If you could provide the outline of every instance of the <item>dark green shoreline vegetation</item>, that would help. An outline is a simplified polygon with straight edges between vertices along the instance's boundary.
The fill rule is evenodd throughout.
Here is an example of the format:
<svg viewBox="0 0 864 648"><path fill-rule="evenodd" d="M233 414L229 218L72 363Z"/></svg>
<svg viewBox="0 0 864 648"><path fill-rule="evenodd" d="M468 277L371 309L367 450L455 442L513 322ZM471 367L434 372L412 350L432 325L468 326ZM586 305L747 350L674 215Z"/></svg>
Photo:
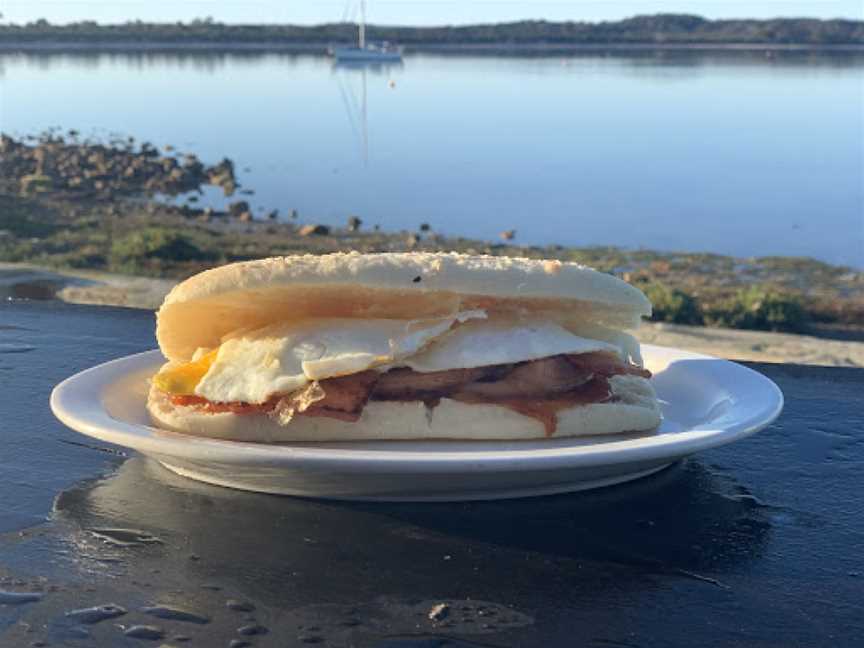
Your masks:
<svg viewBox="0 0 864 648"><path fill-rule="evenodd" d="M365 252L423 250L444 250L577 261L620 276L640 286L655 304L655 320L683 324L834 335L838 331L858 337L864 330L864 273L806 258L784 257L738 258L706 253L671 253L603 247L524 246L441 236L431 224L419 224L416 232L384 232L364 227L360 217L347 215L344 228L280 217L276 211L254 214L246 200L234 200L235 193L250 193L236 180L231 159L207 166L195 156L124 137L105 142L81 139L77 133L54 132L20 140L0 135L0 261L33 263L48 267L84 269L154 277L181 278L219 264L276 255L358 250ZM196 205L195 192L205 185L218 186L231 201L224 212ZM188 196L185 204L166 204L156 196Z"/></svg>
<svg viewBox="0 0 864 648"><path fill-rule="evenodd" d="M528 46L546 46L551 47L612 45L667 46L717 46L728 45L789 46L864 46L864 21L839 19L827 20L798 18L710 20L695 15L677 14L639 15L619 21L593 22L550 22L539 20L508 23L426 27L368 25L367 34L370 39L399 42L409 50L469 46L519 49ZM147 23L139 21L108 25L88 21L55 26L44 19L26 24L0 24L0 47L47 47L65 44L98 48L99 45L146 46L196 47L223 44L283 47L296 46L300 50L319 51L329 44L354 42L357 27L347 22L309 26L270 24L222 24L207 18L184 23Z"/></svg>

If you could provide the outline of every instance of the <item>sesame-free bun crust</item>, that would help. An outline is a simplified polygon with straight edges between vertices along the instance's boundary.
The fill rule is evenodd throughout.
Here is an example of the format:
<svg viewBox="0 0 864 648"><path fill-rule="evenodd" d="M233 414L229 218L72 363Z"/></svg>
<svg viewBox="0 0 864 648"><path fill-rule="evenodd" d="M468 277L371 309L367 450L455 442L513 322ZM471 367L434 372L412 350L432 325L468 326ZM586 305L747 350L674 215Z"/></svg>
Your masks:
<svg viewBox="0 0 864 648"><path fill-rule="evenodd" d="M387 402L375 401L368 403L358 421L351 423L330 418L297 416L288 425L282 425L268 415L223 413L213 414L203 413L193 408L173 405L163 393L153 387L148 398L148 409L155 423L163 429L199 436L229 440L268 443L282 443L306 441L415 440L439 439L462 440L516 440L545 438L545 430L540 422L501 406L482 404L468 404L444 398L429 414L423 402ZM614 402L576 406L560 412L555 438L590 435L600 435L650 430L659 426L661 415L653 389L647 380L634 376L615 376L609 379L613 393L619 400Z"/></svg>
<svg viewBox="0 0 864 648"><path fill-rule="evenodd" d="M623 328L636 326L643 315L650 315L651 304L641 291L621 280L579 264L505 257L473 256L451 253L389 253L377 254L339 254L278 257L227 265L200 273L177 285L167 296L157 315L157 339L165 356L174 361L187 361L198 347L216 347L223 336L235 330L312 317L352 317L415 318L451 315L459 310L483 308L489 311L528 311L542 314L565 325L570 318Z"/></svg>

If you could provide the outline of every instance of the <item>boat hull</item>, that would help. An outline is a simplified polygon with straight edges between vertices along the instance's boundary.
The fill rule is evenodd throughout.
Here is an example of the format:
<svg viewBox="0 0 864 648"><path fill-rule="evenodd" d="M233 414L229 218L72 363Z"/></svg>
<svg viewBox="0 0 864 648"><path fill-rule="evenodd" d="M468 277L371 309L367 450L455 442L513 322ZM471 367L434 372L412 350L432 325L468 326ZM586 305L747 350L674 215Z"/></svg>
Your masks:
<svg viewBox="0 0 864 648"><path fill-rule="evenodd" d="M352 61L359 62L364 61L373 62L396 61L401 61L402 57L401 51L397 50L389 51L354 48L333 48L332 53L336 61Z"/></svg>

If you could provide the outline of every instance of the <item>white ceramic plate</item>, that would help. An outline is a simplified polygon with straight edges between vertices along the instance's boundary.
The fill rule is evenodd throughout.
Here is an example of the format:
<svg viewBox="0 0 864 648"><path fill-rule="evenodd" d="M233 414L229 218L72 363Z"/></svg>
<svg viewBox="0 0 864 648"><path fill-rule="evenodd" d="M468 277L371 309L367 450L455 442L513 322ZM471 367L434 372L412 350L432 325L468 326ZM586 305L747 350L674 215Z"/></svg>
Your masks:
<svg viewBox="0 0 864 648"><path fill-rule="evenodd" d="M391 501L444 501L504 498L560 493L611 485L651 474L694 452L726 444L754 433L775 420L784 405L781 391L771 380L745 367L708 356L662 347L643 345L644 364L654 373L653 384L663 404L664 423L652 433L514 442L457 442L453 441L305 443L273 445L206 439L153 428L145 408L149 378L164 361L158 350L121 358L81 372L59 384L51 395L51 407L57 417L69 427L97 439L133 448L154 458L176 473L214 484L252 491L325 498Z"/></svg>

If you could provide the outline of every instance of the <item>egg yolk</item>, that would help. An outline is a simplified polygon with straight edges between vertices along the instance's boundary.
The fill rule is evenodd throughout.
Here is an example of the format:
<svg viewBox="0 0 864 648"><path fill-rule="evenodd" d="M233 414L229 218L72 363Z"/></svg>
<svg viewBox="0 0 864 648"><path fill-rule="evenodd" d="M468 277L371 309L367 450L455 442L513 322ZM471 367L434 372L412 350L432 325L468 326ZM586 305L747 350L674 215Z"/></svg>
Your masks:
<svg viewBox="0 0 864 648"><path fill-rule="evenodd" d="M160 371L153 379L154 385L159 389L171 395L193 395L196 387L216 359L218 349L214 349L201 357L197 360Z"/></svg>

